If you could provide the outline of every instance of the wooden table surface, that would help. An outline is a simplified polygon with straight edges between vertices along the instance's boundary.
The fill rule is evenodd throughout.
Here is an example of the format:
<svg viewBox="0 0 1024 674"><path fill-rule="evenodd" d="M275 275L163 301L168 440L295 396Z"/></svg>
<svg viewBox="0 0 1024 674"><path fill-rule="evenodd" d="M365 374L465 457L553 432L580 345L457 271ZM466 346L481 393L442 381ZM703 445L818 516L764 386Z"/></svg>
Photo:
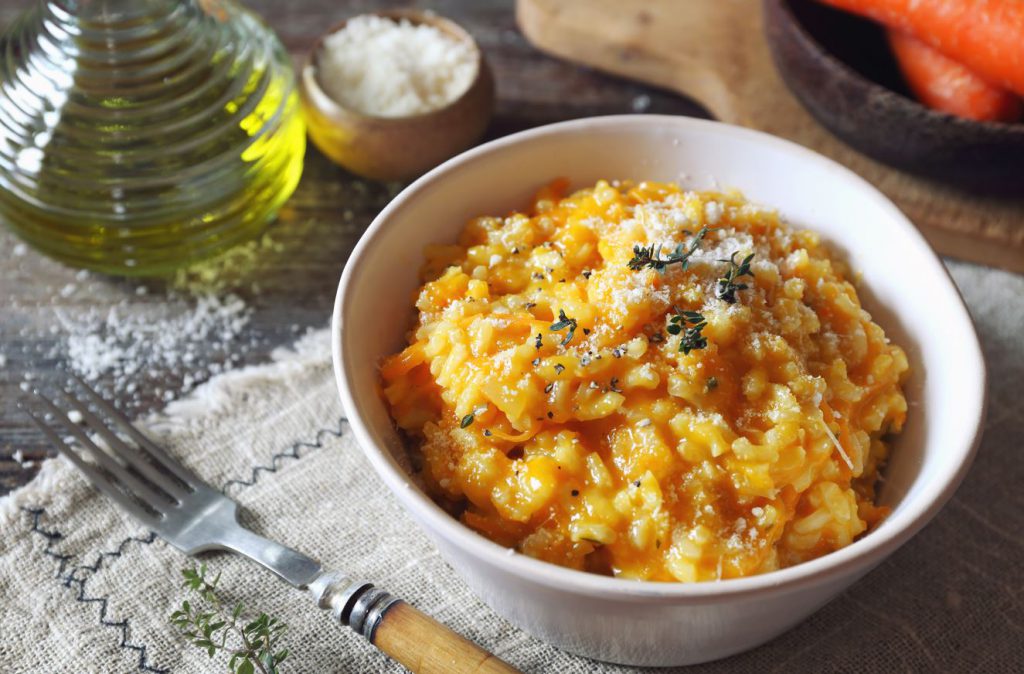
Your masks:
<svg viewBox="0 0 1024 674"><path fill-rule="evenodd" d="M310 146L301 184L269 234L275 245L263 248L245 269L232 269L224 289L242 296L252 311L252 319L226 352L211 345L197 359L204 364L224 364L232 352L238 356L232 367L265 361L273 348L292 342L298 332L327 324L341 267L360 234L397 188L360 180L331 164ZM497 83L497 112L486 137L492 138L534 126L573 118L640 111L704 116L702 111L690 101L643 86L612 78L544 56L530 46L516 28L512 0L442 0L431 2L408 2L313 0L249 0L246 4L266 18L292 53L301 54L325 27L356 13L397 6L430 8L459 22L475 36L489 58ZM67 369L68 325L83 317L102 315L114 307L123 314L155 317L166 314L168 301L188 301L174 294L171 280L137 281L83 274L18 246L14 236L0 229L0 361L0 495L28 481L38 469L39 460L54 453L17 405L24 395L20 385L29 377L34 384L58 377ZM135 415L162 407L164 392L181 390L182 372L157 367L137 374L138 393L131 395L114 388L111 376L102 377L97 385ZM0 26L5 26L34 0L8 0L0 6Z"/></svg>

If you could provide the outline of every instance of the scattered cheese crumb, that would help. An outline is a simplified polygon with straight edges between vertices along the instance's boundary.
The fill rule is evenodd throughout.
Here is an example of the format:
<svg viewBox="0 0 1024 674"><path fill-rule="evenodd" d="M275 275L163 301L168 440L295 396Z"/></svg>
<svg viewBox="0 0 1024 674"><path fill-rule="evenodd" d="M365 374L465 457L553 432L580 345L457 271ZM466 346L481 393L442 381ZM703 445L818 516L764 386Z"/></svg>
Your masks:
<svg viewBox="0 0 1024 674"><path fill-rule="evenodd" d="M70 368L90 382L110 375L115 390L126 390L131 381L152 371L180 371L206 353L226 353L242 346L238 342L250 320L252 310L237 294L208 292L191 298L172 292L166 305L154 306L152 311L139 311L137 305L130 308L114 306L107 312L91 311L84 316L71 320L58 312L58 318L67 332L66 347ZM215 373L216 362L205 366L203 374L182 379L182 392L189 390L197 381Z"/></svg>
<svg viewBox="0 0 1024 674"><path fill-rule="evenodd" d="M826 434L837 450L844 461L850 469L851 471L856 470L851 460L827 423L826 423L822 417L822 426Z"/></svg>
<svg viewBox="0 0 1024 674"><path fill-rule="evenodd" d="M705 223L711 226L717 225L722 215L722 208L721 204L715 201L708 201L705 205Z"/></svg>
<svg viewBox="0 0 1024 674"><path fill-rule="evenodd" d="M650 108L651 104L651 97L645 94L641 94L632 99L631 107L634 112L644 112Z"/></svg>

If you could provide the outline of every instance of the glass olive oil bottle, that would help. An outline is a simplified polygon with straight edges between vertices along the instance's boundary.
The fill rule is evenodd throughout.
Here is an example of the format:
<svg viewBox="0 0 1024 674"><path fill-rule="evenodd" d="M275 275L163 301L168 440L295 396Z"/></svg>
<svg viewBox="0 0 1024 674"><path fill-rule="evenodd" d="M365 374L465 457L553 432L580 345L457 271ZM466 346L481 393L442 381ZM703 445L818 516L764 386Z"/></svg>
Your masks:
<svg viewBox="0 0 1024 674"><path fill-rule="evenodd" d="M291 60L271 30L232 0L43 0L13 23L0 38L0 220L35 248L70 264L113 274L152 275L207 257L260 233L293 191L301 175L306 136L298 104Z"/></svg>

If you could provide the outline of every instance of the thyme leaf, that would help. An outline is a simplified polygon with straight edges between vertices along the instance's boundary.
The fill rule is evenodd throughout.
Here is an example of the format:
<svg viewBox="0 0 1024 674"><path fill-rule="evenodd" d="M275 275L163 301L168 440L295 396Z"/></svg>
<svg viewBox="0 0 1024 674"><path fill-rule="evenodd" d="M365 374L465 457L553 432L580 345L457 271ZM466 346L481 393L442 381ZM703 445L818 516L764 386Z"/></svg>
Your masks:
<svg viewBox="0 0 1024 674"><path fill-rule="evenodd" d="M559 320L551 325L549 329L555 332L568 328L568 331L560 343L561 346L566 346L573 338L578 325L576 319L566 316L564 310L559 310Z"/></svg>
<svg viewBox="0 0 1024 674"><path fill-rule="evenodd" d="M736 251L729 258L718 261L728 263L729 267L725 275L717 280L716 289L716 297L731 304L737 303L736 292L740 290L746 290L749 286L745 283L737 283L736 279L746 276L753 277L750 267L754 254L752 253L745 257L738 265L735 261Z"/></svg>
<svg viewBox="0 0 1024 674"><path fill-rule="evenodd" d="M288 649L279 649L278 645L287 625L261 612L253 621L242 618L243 606L239 603L232 608L225 607L217 593L220 574L211 580L206 575L206 564L182 569L183 585L194 595L195 603L184 599L180 608L171 614L169 620L191 643L204 650L211 659L220 651L232 655L227 667L233 674L278 674L278 667L288 656Z"/></svg>
<svg viewBox="0 0 1024 674"><path fill-rule="evenodd" d="M696 311L681 311L673 307L674 315L670 318L670 322L666 329L672 335L683 334L680 342L679 351L686 354L693 350L705 349L708 343L706 337L702 336L701 332L707 325L706 320L702 314Z"/></svg>
<svg viewBox="0 0 1024 674"><path fill-rule="evenodd" d="M462 418L460 422L460 428L466 428L474 423L476 414L483 414L487 409L487 405L483 404L473 410Z"/></svg>
<svg viewBox="0 0 1024 674"><path fill-rule="evenodd" d="M646 248L639 246L633 246L633 256L628 263L629 268L635 271L648 267L663 274L668 265L679 264L681 270L687 269L690 256L696 251L701 241L711 229L705 226L700 229L691 240L688 248L681 243L677 245L673 253L664 258L661 257L661 244L652 244Z"/></svg>

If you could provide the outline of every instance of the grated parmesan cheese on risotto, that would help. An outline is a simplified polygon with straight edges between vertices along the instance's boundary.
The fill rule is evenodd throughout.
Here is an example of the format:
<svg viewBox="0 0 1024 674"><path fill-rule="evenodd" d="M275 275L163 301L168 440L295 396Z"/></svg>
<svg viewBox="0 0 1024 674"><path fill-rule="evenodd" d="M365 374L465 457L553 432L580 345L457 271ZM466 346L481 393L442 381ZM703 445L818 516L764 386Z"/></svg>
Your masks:
<svg viewBox="0 0 1024 674"><path fill-rule="evenodd" d="M381 364L384 395L398 427L407 434L431 496L480 534L528 555L567 567L635 579L688 582L752 575L809 560L848 545L882 519L888 511L874 503L874 488L888 453L887 434L900 431L908 409L901 386L909 368L904 354L862 308L845 266L810 232L790 229L773 210L750 206L736 193L686 191L668 183L602 183L566 196L559 181L541 191L528 213L474 219L454 245L428 245L410 345Z"/></svg>
<svg viewBox="0 0 1024 674"><path fill-rule="evenodd" d="M446 34L434 26L423 24L414 24L404 19L398 21L374 15L360 15L349 20L342 29L326 37L317 58L319 81L326 93L347 108L365 115L394 118L421 114L441 108L454 101L470 87L477 72L477 56L473 46Z"/></svg>

